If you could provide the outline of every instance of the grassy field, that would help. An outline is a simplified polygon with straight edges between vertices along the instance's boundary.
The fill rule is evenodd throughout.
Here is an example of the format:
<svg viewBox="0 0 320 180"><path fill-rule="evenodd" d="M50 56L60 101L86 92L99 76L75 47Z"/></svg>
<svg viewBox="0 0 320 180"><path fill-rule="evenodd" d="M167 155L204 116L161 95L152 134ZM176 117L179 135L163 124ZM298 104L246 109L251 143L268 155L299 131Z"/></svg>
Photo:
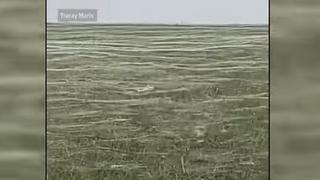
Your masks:
<svg viewBox="0 0 320 180"><path fill-rule="evenodd" d="M77 26L48 24L48 101L48 176L50 180L82 180L86 179L127 180L161 180L268 180L268 28L261 26L210 27L202 26L105 26Z"/></svg>
<svg viewBox="0 0 320 180"><path fill-rule="evenodd" d="M2 0L0 3L0 69L0 180L44 180L44 169L45 155L44 151L45 143L44 138L45 120L44 112L45 98L44 55L45 50L44 45L44 9L44 1L38 0L20 1L22 0Z"/></svg>
<svg viewBox="0 0 320 180"><path fill-rule="evenodd" d="M319 30L319 18L320 12L318 11L319 1L311 0L306 1L298 0L293 1L281 0L272 3L271 26L271 175L273 180L315 180L319 179L320 175L318 160L320 156L319 133L319 88L319 45L320 35Z"/></svg>

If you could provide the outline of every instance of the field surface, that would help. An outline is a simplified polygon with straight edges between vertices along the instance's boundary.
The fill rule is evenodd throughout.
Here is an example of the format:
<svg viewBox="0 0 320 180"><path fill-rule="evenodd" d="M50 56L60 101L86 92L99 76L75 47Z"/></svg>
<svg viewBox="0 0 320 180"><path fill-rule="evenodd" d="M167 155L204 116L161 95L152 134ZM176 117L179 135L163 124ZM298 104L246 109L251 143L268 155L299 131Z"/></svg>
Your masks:
<svg viewBox="0 0 320 180"><path fill-rule="evenodd" d="M272 11L271 16L271 118L271 179L276 180L316 180L320 179L319 163L320 155L320 146L319 142L320 136L320 120L319 102L320 88L319 84L320 80L319 73L320 25L319 20L320 12L318 9L320 5L320 1L312 0L305 1L299 0L290 1L286 0L282 0L271 3L271 7Z"/></svg>
<svg viewBox="0 0 320 180"><path fill-rule="evenodd" d="M44 1L40 0L31 0L27 1L15 0L0 0L0 20L1 24L0 29L0 180L43 180L45 177L44 169L45 155L44 149L45 145L44 137L45 131L44 104L45 106L45 79L44 75L45 53L44 37L45 32L44 23Z"/></svg>
<svg viewBox="0 0 320 180"><path fill-rule="evenodd" d="M263 26L228 26L224 27L204 26L133 26L120 25L78 26L49 24L48 29L47 56L48 89L47 93L48 117L48 175L50 180L85 180L90 179L127 180L268 180L268 28Z"/></svg>

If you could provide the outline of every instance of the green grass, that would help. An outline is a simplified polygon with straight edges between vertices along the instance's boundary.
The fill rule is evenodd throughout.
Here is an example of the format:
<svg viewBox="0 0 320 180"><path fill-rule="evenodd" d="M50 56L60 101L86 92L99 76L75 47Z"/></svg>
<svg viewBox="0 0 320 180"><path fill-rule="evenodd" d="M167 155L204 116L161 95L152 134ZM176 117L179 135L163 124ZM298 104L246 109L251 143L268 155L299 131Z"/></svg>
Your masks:
<svg viewBox="0 0 320 180"><path fill-rule="evenodd" d="M319 12L316 8L320 1L310 1L306 2L302 1L281 1L277 3L273 3L271 21L272 25L271 44L271 126L271 179L278 180L282 180L319 179L320 174L317 168L318 164L316 160L320 158L318 141L320 136L318 127L319 111L314 107L319 107L318 93L319 91L319 74L317 69L318 65L319 53L319 24L314 22L318 20Z"/></svg>
<svg viewBox="0 0 320 180"><path fill-rule="evenodd" d="M232 180L267 179L268 169L268 115L267 111L268 95L268 80L267 31L266 27L190 27L168 26L66 26L50 25L48 29L48 174L50 180L80 180L84 179L141 180L177 180L194 180L201 179ZM149 86L155 87L151 91L138 92L137 89Z"/></svg>
<svg viewBox="0 0 320 180"><path fill-rule="evenodd" d="M25 2L17 0L3 0L0 4L0 19L1 23L0 30L0 92L0 179L11 180L44 180L44 161L45 156L44 149L45 145L44 136L45 123L44 114L45 91L44 90L44 28L44 14L42 10L44 6L44 1L32 0Z"/></svg>

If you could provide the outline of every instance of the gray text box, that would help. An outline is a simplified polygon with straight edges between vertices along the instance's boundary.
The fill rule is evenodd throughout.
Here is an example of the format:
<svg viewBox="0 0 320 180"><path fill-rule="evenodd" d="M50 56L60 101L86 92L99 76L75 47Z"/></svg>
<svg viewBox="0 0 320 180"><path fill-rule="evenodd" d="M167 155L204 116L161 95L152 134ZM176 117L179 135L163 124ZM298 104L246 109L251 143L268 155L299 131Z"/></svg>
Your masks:
<svg viewBox="0 0 320 180"><path fill-rule="evenodd" d="M96 22L97 20L97 9L58 9L58 21L61 22Z"/></svg>

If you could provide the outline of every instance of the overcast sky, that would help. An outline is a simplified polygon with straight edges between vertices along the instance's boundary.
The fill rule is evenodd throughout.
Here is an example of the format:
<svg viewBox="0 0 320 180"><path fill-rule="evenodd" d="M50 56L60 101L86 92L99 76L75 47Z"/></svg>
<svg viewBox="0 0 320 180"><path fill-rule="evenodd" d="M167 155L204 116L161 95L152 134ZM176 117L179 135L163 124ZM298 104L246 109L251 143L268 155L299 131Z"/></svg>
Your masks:
<svg viewBox="0 0 320 180"><path fill-rule="evenodd" d="M47 2L48 22L57 22L57 9L77 9L98 9L98 21L104 23L153 23L176 24L268 24L268 0L48 0Z"/></svg>

